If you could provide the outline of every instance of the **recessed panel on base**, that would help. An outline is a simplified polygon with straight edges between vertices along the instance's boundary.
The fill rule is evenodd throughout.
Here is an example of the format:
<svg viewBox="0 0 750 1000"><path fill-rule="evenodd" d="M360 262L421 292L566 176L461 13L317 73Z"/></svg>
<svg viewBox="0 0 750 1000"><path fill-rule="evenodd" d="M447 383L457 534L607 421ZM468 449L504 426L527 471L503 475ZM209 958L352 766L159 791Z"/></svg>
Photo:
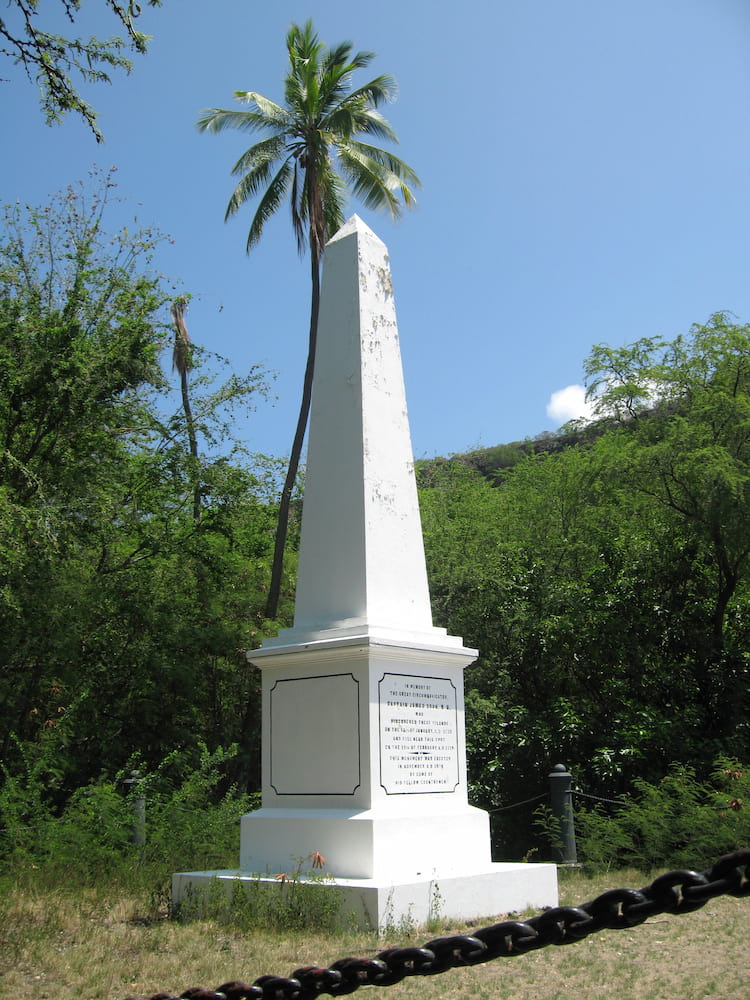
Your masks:
<svg viewBox="0 0 750 1000"><path fill-rule="evenodd" d="M270 784L276 795L334 795L353 796L361 783L359 683L351 672L324 676L289 678L276 681L270 691Z"/></svg>

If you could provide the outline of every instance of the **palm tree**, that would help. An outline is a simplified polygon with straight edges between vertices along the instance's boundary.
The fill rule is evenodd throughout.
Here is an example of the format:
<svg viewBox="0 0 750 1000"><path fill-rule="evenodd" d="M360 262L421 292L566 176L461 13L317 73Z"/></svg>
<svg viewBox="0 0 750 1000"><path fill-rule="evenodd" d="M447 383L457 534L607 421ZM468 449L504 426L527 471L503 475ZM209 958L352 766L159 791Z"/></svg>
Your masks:
<svg viewBox="0 0 750 1000"><path fill-rule="evenodd" d="M186 296L180 295L171 305L171 313L175 329L172 360L172 367L177 369L180 379L182 400L188 437L191 469L194 481L193 512L193 519L196 524L200 521L201 511L201 488L197 438L190 400L188 376L193 367L193 348L184 317L188 302Z"/></svg>
<svg viewBox="0 0 750 1000"><path fill-rule="evenodd" d="M421 183L412 169L391 153L356 138L363 135L397 141L394 131L377 106L396 97L395 79L384 74L355 89L351 89L352 73L370 64L375 53L353 52L350 41L329 47L320 41L310 20L303 26L291 25L286 40L290 67L284 83L284 105L280 105L253 91L235 92L234 98L251 106L251 110L206 110L198 122L199 130L217 133L230 129L266 135L242 154L231 172L239 178L226 210L227 219L262 191L247 237L247 252L258 243L266 222L289 197L298 251L310 250L312 287L308 352L300 411L280 504L271 581L266 610L267 618L276 618L290 505L309 415L318 321L321 261L325 243L343 224L345 199L349 189L369 208L387 209L393 218L415 203L412 189Z"/></svg>

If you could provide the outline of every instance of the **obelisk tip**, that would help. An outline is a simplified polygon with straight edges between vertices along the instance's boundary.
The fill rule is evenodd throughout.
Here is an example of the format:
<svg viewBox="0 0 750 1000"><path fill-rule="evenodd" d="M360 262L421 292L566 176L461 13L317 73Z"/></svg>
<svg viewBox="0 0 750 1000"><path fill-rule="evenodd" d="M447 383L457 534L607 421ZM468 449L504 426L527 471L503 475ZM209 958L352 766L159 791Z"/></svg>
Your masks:
<svg viewBox="0 0 750 1000"><path fill-rule="evenodd" d="M340 240L355 234L366 235L379 242L382 242L366 223L355 213L351 216L333 236L328 241L326 245L328 246Z"/></svg>

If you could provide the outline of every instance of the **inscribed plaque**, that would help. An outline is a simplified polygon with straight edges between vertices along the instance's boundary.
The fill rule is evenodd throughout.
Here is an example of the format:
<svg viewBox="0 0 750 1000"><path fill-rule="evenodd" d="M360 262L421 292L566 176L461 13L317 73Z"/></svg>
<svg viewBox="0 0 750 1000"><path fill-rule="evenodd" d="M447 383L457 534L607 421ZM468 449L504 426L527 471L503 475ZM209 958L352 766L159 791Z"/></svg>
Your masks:
<svg viewBox="0 0 750 1000"><path fill-rule="evenodd" d="M459 783L457 690L449 679L385 673L379 683L380 761L381 784L387 794L407 794L441 792L454 792Z"/></svg>

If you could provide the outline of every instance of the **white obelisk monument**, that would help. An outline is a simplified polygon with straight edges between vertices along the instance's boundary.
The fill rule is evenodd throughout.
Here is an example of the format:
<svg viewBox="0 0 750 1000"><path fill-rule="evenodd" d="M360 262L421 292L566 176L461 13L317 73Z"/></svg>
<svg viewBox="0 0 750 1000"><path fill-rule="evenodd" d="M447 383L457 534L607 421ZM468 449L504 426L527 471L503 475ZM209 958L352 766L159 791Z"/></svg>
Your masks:
<svg viewBox="0 0 750 1000"><path fill-rule="evenodd" d="M488 815L467 803L463 671L478 655L432 621L389 262L386 247L356 215L326 244L306 474L294 624L248 656L262 670L262 808L242 818L239 872L183 873L174 877L175 897L207 878L232 879L292 871L297 861L320 852L334 881L322 888L339 891L343 908L375 927L406 920L422 923L435 916L474 919L557 902L556 866L491 862Z"/></svg>

